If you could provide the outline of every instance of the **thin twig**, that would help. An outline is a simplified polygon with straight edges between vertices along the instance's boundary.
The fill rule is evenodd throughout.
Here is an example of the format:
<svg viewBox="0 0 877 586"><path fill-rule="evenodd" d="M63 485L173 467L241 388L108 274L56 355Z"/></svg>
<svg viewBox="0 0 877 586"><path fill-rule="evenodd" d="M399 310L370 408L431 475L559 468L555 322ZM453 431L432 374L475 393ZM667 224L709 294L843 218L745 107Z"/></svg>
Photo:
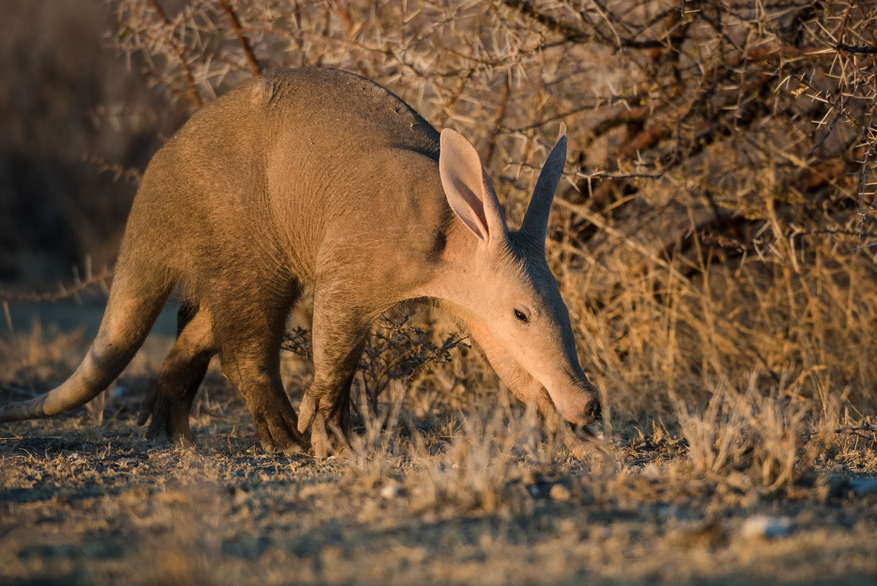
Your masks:
<svg viewBox="0 0 877 586"><path fill-rule="evenodd" d="M0 289L0 301L7 302L55 302L75 295L92 285L99 283L110 277L113 273L113 269L105 269L104 271L85 280L78 280L74 286L66 289L62 286L60 291L56 293L14 293L4 289Z"/></svg>
<svg viewBox="0 0 877 586"><path fill-rule="evenodd" d="M189 89L189 100L199 109L204 106L204 102L196 83L190 65L186 59L184 49L182 45L177 39L172 29L169 36L172 49L180 64L183 69L187 85ZM155 12L167 27L172 27L172 23L163 9L157 0L149 0Z"/></svg>
<svg viewBox="0 0 877 586"><path fill-rule="evenodd" d="M263 74L263 68L260 62L256 57L250 44L244 33L239 19L227 0L218 0L222 8L228 16L235 34L249 63L253 76L258 76Z"/></svg>

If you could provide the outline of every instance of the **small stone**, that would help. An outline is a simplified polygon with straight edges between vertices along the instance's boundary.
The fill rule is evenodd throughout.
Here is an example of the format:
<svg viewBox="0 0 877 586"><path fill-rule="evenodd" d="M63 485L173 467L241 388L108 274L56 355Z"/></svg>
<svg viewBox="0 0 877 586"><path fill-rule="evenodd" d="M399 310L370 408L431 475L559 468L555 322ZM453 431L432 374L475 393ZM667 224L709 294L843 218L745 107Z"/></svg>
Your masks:
<svg viewBox="0 0 877 586"><path fill-rule="evenodd" d="M793 525L792 521L789 517L779 516L755 515L745 520L741 528L741 534L744 538L751 539L759 538L768 539L789 535L793 530Z"/></svg>
<svg viewBox="0 0 877 586"><path fill-rule="evenodd" d="M387 500L391 500L395 498L400 495L401 489L398 485L392 484L388 484L381 489L379 493L381 497Z"/></svg>
<svg viewBox="0 0 877 586"><path fill-rule="evenodd" d="M570 500L571 496L569 489L561 484L554 484L551 488L549 492L549 496L552 500L560 502L565 502Z"/></svg>

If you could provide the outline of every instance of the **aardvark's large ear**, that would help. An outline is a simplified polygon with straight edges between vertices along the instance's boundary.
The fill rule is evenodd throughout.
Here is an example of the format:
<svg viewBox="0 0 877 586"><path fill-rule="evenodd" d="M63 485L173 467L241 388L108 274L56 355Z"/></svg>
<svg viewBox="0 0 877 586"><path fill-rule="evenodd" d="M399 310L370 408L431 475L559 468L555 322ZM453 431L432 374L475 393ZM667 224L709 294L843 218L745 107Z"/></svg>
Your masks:
<svg viewBox="0 0 877 586"><path fill-rule="evenodd" d="M495 192L475 149L468 140L454 130L446 129L441 132L439 165L442 185L451 208L459 218L482 242L486 243L507 238L508 230Z"/></svg>
<svg viewBox="0 0 877 586"><path fill-rule="evenodd" d="M561 123L558 138L541 171L526 213L519 232L526 235L535 245L544 246L550 209L556 190L563 173L566 158L567 146L566 128L565 124Z"/></svg>

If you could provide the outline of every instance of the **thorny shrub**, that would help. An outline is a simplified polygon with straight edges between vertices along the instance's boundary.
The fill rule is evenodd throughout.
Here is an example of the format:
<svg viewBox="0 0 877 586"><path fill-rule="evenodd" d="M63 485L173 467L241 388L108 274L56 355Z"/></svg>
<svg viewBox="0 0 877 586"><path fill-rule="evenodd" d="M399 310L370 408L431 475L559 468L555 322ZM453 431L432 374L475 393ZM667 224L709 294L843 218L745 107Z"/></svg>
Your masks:
<svg viewBox="0 0 877 586"><path fill-rule="evenodd" d="M459 346L466 347L465 338L453 331L437 344L431 340L431 334L422 328L408 324L414 313L410 312L395 319L384 315L366 340L358 368L358 381L359 401L355 396L352 404L360 419L365 421L368 409L375 415L379 413L379 399L393 381L410 381L416 374L435 365L450 362L452 358L451 351ZM285 334L282 349L304 357L311 357L311 331L298 327Z"/></svg>

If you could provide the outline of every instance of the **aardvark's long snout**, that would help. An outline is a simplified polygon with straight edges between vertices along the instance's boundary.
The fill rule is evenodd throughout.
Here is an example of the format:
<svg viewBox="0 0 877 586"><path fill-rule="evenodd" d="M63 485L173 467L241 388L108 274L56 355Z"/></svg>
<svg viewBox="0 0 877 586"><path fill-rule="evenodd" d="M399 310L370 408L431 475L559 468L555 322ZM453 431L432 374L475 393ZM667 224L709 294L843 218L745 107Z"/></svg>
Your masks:
<svg viewBox="0 0 877 586"><path fill-rule="evenodd" d="M601 417L601 407L598 389L586 381L576 381L564 386L564 389L548 389L557 410L566 421L577 426L584 426L592 423Z"/></svg>

